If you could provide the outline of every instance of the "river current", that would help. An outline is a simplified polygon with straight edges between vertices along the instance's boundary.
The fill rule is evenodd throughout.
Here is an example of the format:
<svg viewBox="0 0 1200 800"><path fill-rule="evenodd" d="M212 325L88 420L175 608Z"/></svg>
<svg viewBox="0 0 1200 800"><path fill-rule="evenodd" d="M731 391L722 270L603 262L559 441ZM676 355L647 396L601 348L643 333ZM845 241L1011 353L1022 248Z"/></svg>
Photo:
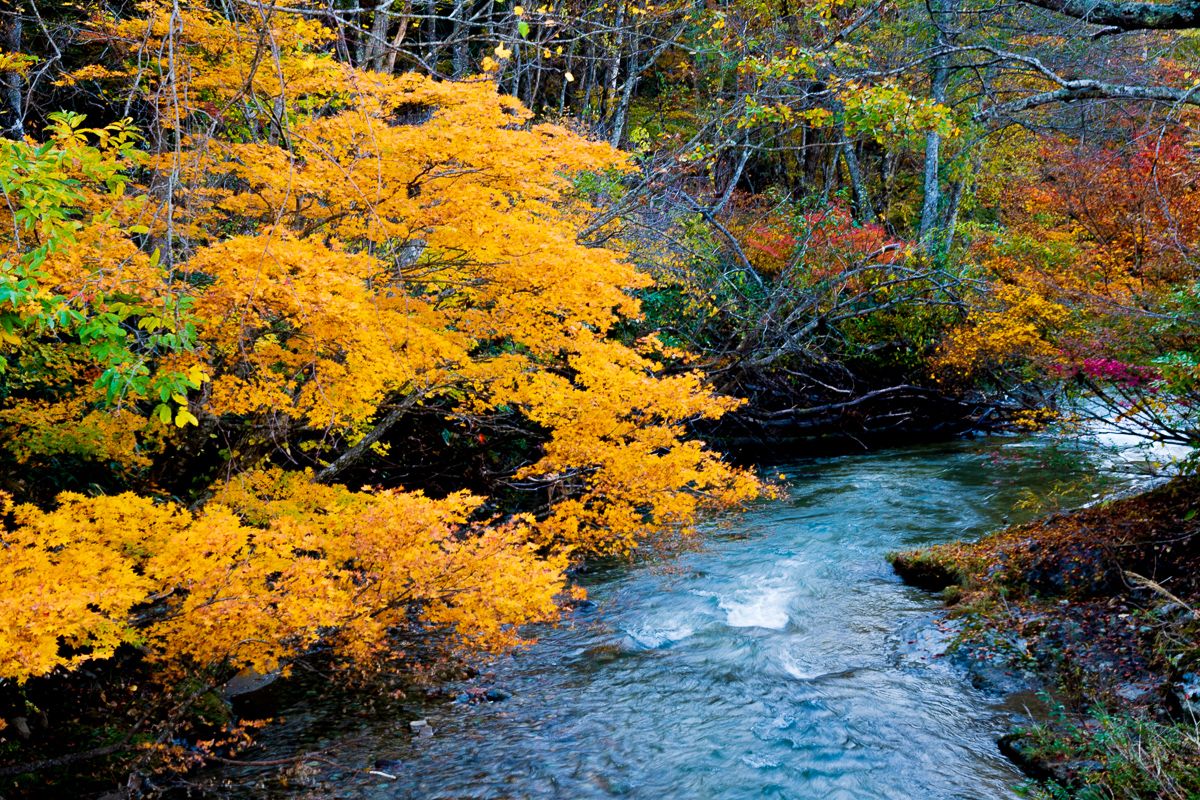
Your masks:
<svg viewBox="0 0 1200 800"><path fill-rule="evenodd" d="M964 671L941 653L947 638L938 632L939 600L898 582L884 557L890 551L977 536L1028 516L1029 497L1063 492L1076 503L1099 491L1091 476L1111 465L1090 448L1065 449L1036 440L1000 439L953 443L790 463L770 470L788 476L783 496L707 526L697 547L664 559L605 567L582 577L592 600L557 627L541 630L537 646L490 665L488 683L512 695L501 702L463 703L448 697L407 701L364 716L299 700L248 758L277 758L323 746L338 767L315 763L315 773L272 796L367 798L635 798L639 800L781 798L796 800L1010 798L1022 776L998 751L995 740L1012 725L1012 704L973 686ZM408 723L427 718L435 735L415 736Z"/></svg>

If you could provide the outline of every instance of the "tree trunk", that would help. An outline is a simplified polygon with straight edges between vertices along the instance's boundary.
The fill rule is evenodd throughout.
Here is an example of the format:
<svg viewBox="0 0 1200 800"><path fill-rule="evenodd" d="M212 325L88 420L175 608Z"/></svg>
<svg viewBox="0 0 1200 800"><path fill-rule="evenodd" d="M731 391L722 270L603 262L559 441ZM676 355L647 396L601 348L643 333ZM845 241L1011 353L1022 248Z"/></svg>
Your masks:
<svg viewBox="0 0 1200 800"><path fill-rule="evenodd" d="M511 78L508 92L512 97L520 98L520 81L523 69L523 49L521 45L517 23L514 22L511 33L511 37L513 42L512 51L512 55L509 60L511 67Z"/></svg>
<svg viewBox="0 0 1200 800"><path fill-rule="evenodd" d="M876 218L873 207L854 147L854 143L846 137L844 127L841 131L841 143L840 148L843 161L846 166L855 199L855 204L859 219L866 223L874 223Z"/></svg>
<svg viewBox="0 0 1200 800"><path fill-rule="evenodd" d="M524 102L529 109L543 112L549 109L541 102L542 85L545 72L545 55L544 28L539 27L535 38L533 42L534 60L531 66L531 76L527 84L527 98Z"/></svg>
<svg viewBox="0 0 1200 800"><path fill-rule="evenodd" d="M926 134L924 162L923 199L918 239L927 246L938 229L938 213L940 198L940 135L935 129ZM950 55L939 55L933 60L930 81L930 98L937 103L943 103L946 97L950 73ZM929 8L932 22L937 32L936 42L939 47L946 45L943 28L949 21L949 16L953 11L950 0L930 0Z"/></svg>
<svg viewBox="0 0 1200 800"><path fill-rule="evenodd" d="M469 38L469 27L465 19L467 11L467 0L457 0L452 13L453 23L452 38L453 42L452 59L452 74L455 79L460 79L466 76L470 69Z"/></svg>
<svg viewBox="0 0 1200 800"><path fill-rule="evenodd" d="M828 147L829 142L823 142L819 149L821 154L820 165L822 180L821 202L822 206L827 205L834 190L838 172L837 167L839 159L839 147Z"/></svg>
<svg viewBox="0 0 1200 800"><path fill-rule="evenodd" d="M609 139L612 146L619 147L622 139L633 94L639 79L640 71L638 60L638 51L639 37L635 29L632 35L630 53L628 59L626 77L620 99L613 114Z"/></svg>
<svg viewBox="0 0 1200 800"><path fill-rule="evenodd" d="M601 119L607 123L612 119L616 98L625 37L624 21L626 8L624 2L619 2L614 23L615 33L615 40L612 44L605 77L602 99Z"/></svg>
<svg viewBox="0 0 1200 800"><path fill-rule="evenodd" d="M594 121L599 118L599 114L592 111L596 80L597 64L597 58L593 56L588 58L588 67L586 88L583 101L582 111L589 120Z"/></svg>
<svg viewBox="0 0 1200 800"><path fill-rule="evenodd" d="M376 7L373 18L368 40L365 47L365 59L361 66L365 69L376 71L381 71L386 63L386 54L388 47L387 33L391 16L390 11L393 0L385 0Z"/></svg>
<svg viewBox="0 0 1200 800"><path fill-rule="evenodd" d="M421 20L420 30L423 30L426 38L424 56L423 56L425 68L432 73L437 74L437 61L444 42L439 37L437 11L437 0L428 0L425 7L425 19Z"/></svg>
<svg viewBox="0 0 1200 800"><path fill-rule="evenodd" d="M712 214L720 214L730 201L751 154L748 140L743 139L742 150L723 193L712 209Z"/></svg>
<svg viewBox="0 0 1200 800"><path fill-rule="evenodd" d="M948 251L952 245L963 198L966 192L971 180L978 169L980 164L980 157L977 150L972 154L967 171L953 184L949 205L944 223L944 242L943 249Z"/></svg>
<svg viewBox="0 0 1200 800"><path fill-rule="evenodd" d="M386 55L382 72L393 74L400 49L407 32L412 10L412 0L406 0L400 16L399 26L393 37L389 51Z"/></svg>
<svg viewBox="0 0 1200 800"><path fill-rule="evenodd" d="M327 484L360 461L368 454L372 446L383 438L424 396L422 392L414 392L388 411L358 443L346 450L332 462L317 472L312 479L315 483Z"/></svg>
<svg viewBox="0 0 1200 800"><path fill-rule="evenodd" d="M558 108L558 117L564 116L567 106L569 83L564 73L561 84ZM571 73L574 78L573 71L577 46L576 40L572 40L565 62L566 66L565 73Z"/></svg>
<svg viewBox="0 0 1200 800"><path fill-rule="evenodd" d="M9 72L4 81L5 101L10 122L5 131L6 135L13 139L20 139L24 137L24 100L22 92L23 79L20 73L14 70ZM11 13L11 20L5 28L4 37L4 50L13 53L20 53L23 23L20 15L21 9L16 7Z"/></svg>

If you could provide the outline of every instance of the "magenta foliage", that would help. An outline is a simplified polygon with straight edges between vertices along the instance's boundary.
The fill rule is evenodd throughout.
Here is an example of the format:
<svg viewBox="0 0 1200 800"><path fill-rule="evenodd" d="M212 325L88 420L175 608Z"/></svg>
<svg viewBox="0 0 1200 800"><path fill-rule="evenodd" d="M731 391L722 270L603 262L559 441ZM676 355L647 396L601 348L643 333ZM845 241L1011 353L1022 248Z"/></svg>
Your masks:
<svg viewBox="0 0 1200 800"><path fill-rule="evenodd" d="M1082 360L1079 372L1090 379L1122 385L1129 388L1136 388L1161 378L1160 373L1155 368L1130 364L1112 358L1090 358Z"/></svg>

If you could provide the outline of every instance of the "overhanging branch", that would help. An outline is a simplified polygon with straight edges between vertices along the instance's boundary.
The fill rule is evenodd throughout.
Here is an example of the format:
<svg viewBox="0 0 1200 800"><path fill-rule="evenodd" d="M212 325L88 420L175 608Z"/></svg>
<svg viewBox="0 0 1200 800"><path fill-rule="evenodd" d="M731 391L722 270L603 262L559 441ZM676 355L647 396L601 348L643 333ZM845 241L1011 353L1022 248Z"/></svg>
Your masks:
<svg viewBox="0 0 1200 800"><path fill-rule="evenodd" d="M1160 102L1178 105L1200 105L1200 94L1196 86L1186 89L1158 86L1138 86L1115 84L1092 80L1062 81L1060 88L1027 96L1023 98L987 108L976 115L976 121L988 121L1015 114L1045 105L1091 100L1127 100Z"/></svg>
<svg viewBox="0 0 1200 800"><path fill-rule="evenodd" d="M1200 27L1200 0L1176 3L1127 2L1109 2L1105 0L1022 0L1028 4L1063 14L1085 22L1106 27L1106 33L1142 30L1180 30Z"/></svg>

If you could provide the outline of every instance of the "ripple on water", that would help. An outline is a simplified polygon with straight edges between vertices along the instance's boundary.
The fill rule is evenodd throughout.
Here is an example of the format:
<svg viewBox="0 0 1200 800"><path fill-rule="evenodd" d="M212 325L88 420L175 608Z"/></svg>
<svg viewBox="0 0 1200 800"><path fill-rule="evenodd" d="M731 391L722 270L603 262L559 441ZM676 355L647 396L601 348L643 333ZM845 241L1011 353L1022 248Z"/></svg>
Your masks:
<svg viewBox="0 0 1200 800"><path fill-rule="evenodd" d="M640 566L607 570L588 587L596 606L563 627L546 629L537 647L494 664L495 683L513 694L506 702L472 706L420 700L360 723L344 713L305 706L291 717L306 722L267 731L259 759L299 753L324 737L335 741L333 761L366 767L382 756L402 764L393 783L352 771L323 775L324 790L279 788L276 797L400 798L632 798L636 800L750 799L959 800L1009 798L1020 776L994 746L1006 720L994 704L933 653L942 637L928 631L937 607L935 600L899 585L882 560L887 551L981 532L1004 521L1021 492L1088 473L1088 459L1060 459L1052 470L1040 463L1037 445L995 458L1007 442L975 442L789 465L782 470L796 477L791 497L760 505L736 522L740 537L716 536L701 550L682 555L671 572ZM438 734L422 741L407 736L407 719L428 717ZM260 789L243 796L260 800Z"/></svg>
<svg viewBox="0 0 1200 800"><path fill-rule="evenodd" d="M694 627L681 623L662 627L650 625L646 626L636 627L628 631L628 640L634 649L659 649L687 639L695 633Z"/></svg>

